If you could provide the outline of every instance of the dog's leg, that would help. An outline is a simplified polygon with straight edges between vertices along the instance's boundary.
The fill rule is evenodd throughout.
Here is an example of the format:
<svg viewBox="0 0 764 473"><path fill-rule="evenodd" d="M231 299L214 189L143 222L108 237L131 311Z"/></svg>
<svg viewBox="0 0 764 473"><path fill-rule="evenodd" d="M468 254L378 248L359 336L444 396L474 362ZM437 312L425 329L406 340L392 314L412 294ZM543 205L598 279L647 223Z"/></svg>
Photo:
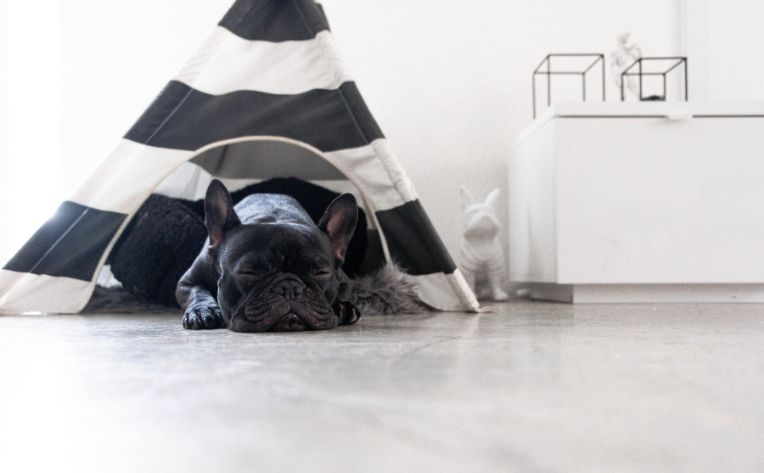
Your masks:
<svg viewBox="0 0 764 473"><path fill-rule="evenodd" d="M182 305L184 312L182 322L185 329L208 329L225 328L226 326L221 310L217 301L204 287L198 286L189 288L189 296L187 305Z"/></svg>
<svg viewBox="0 0 764 473"><path fill-rule="evenodd" d="M199 270L206 262L204 258L198 258L180 280L176 290L176 298L184 313L182 320L183 327L187 329L208 329L225 328L227 325L223 317L222 312L215 296L210 292L209 287L215 287L212 280L208 281L209 277L205 278L206 272Z"/></svg>
<svg viewBox="0 0 764 473"><path fill-rule="evenodd" d="M332 308L337 316L339 325L349 325L355 323L361 318L361 314L357 307L352 302L352 294L351 281L342 269L338 268L338 275L339 283L338 293Z"/></svg>
<svg viewBox="0 0 764 473"><path fill-rule="evenodd" d="M361 317L360 311L349 301L338 301L340 300L334 302L333 309L338 317L339 325L349 325L358 321Z"/></svg>

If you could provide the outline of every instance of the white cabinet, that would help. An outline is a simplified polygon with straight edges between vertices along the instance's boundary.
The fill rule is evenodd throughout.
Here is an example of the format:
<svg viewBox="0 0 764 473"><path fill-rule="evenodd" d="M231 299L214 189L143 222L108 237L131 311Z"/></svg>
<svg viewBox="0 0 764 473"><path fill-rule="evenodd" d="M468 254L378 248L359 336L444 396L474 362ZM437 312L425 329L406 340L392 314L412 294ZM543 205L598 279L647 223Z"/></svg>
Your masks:
<svg viewBox="0 0 764 473"><path fill-rule="evenodd" d="M509 183L510 278L515 282L531 282L532 297L576 302L747 301L764 302L764 104L704 105L685 103L583 103L554 105L533 122L519 137L510 156Z"/></svg>

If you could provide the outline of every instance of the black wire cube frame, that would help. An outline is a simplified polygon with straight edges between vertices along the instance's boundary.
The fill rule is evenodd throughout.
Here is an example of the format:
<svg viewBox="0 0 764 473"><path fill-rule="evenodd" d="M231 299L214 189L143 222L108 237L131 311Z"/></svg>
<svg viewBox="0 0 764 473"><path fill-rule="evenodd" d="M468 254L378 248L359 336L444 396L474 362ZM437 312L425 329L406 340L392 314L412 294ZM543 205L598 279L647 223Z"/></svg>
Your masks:
<svg viewBox="0 0 764 473"><path fill-rule="evenodd" d="M551 105L551 75L577 75L582 77L582 98L585 103L587 99L586 89L586 83L587 73L595 67L599 63L601 67L601 87L602 101L606 101L605 82L605 64L604 55L599 53L553 53L545 55L545 57L533 72L532 77L533 103L533 118L535 119L537 114L536 95L536 80L538 75L547 77L547 106ZM595 60L582 71L552 71L552 57L588 57L593 58ZM546 70L541 70L544 65L546 65Z"/></svg>
<svg viewBox="0 0 764 473"><path fill-rule="evenodd" d="M621 74L621 101L625 101L625 82L626 76L639 76L639 97L640 101L646 100L643 94L643 76L662 76L663 95L655 96L654 100L665 101L667 96L667 75L676 68L683 65L684 73L684 100L688 102L688 78L687 57L641 57L625 69ZM643 62L655 62L658 61L678 61L662 72L643 72ZM636 65L638 70L635 72L630 72Z"/></svg>

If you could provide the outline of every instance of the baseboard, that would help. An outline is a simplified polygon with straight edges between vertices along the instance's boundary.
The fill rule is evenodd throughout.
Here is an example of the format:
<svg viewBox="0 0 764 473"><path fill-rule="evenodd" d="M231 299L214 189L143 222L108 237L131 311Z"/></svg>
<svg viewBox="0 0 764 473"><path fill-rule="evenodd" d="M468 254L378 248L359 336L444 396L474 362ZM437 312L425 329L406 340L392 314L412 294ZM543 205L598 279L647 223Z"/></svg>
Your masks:
<svg viewBox="0 0 764 473"><path fill-rule="evenodd" d="M530 287L530 295L532 299L572 303L589 303L593 304L602 303L764 303L764 284L577 284L573 285L563 284L533 283Z"/></svg>

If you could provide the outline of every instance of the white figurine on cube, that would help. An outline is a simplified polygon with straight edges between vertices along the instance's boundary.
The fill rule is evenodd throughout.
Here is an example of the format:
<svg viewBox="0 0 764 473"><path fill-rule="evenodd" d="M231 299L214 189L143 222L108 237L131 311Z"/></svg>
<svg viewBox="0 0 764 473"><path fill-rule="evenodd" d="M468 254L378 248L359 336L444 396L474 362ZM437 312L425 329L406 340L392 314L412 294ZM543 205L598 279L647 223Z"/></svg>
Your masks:
<svg viewBox="0 0 764 473"><path fill-rule="evenodd" d="M642 56L641 48L635 43L631 41L631 36L629 32L625 32L618 36L616 49L610 53L610 65L616 87L621 90L622 72ZM625 78L626 82L624 89L636 97L640 98L640 89L639 82L634 76L629 76ZM630 72L637 72L633 70Z"/></svg>
<svg viewBox="0 0 764 473"><path fill-rule="evenodd" d="M460 189L464 219L464 228L463 239L460 250L460 268L467 281L479 299L499 301L508 300L508 296L501 286L505 280L504 257L503 251L498 235L500 228L500 223L497 217L496 206L499 196L498 188L489 193L485 202L477 202L466 188L462 187Z"/></svg>

